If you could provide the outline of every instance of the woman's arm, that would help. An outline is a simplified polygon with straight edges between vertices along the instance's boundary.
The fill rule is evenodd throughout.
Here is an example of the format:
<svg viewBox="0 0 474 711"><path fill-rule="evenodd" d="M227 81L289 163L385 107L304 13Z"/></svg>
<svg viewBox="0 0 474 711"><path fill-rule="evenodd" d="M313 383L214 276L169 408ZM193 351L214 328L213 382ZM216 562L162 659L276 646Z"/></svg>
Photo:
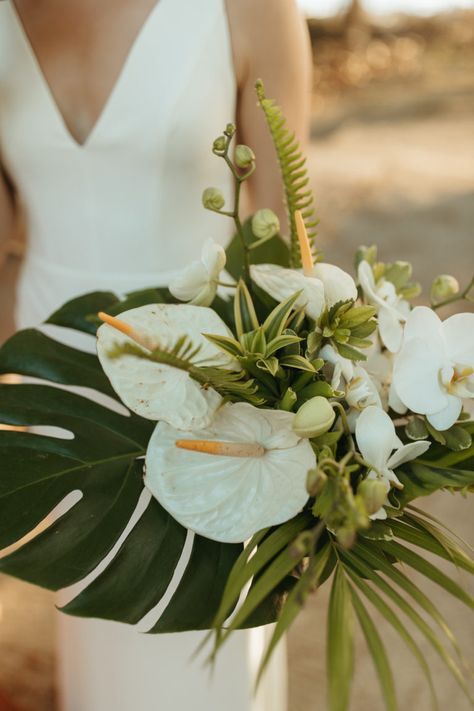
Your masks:
<svg viewBox="0 0 474 711"><path fill-rule="evenodd" d="M239 130L239 141L248 145L256 152L257 168L250 185L251 210L261 207L270 207L279 215L284 233L287 227L284 208L282 204L282 189L275 153L261 109L257 105L255 83L258 78L263 80L267 96L274 99L283 109L289 128L295 132L304 150L308 135L311 92L311 56L309 36L304 20L296 5L295 0L227 0L227 6L233 46L234 63L239 89L237 109L237 118Z"/></svg>

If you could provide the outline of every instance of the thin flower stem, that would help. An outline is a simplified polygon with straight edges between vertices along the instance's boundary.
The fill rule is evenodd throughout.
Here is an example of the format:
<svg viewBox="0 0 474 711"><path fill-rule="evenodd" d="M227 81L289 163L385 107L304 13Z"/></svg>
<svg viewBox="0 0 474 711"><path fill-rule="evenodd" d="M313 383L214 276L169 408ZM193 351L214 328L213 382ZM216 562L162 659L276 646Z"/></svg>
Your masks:
<svg viewBox="0 0 474 711"><path fill-rule="evenodd" d="M439 303L431 304L431 309L436 310L450 304L458 301L465 300L470 302L474 301L469 295L469 293L474 286L474 275L471 280L465 289L461 292Z"/></svg>

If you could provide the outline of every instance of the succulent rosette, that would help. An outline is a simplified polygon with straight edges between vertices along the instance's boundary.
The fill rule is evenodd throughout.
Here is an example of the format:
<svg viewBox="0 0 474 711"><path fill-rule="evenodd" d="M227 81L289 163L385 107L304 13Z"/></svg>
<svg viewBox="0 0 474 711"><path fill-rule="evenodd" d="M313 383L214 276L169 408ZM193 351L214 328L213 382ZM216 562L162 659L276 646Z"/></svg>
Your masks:
<svg viewBox="0 0 474 711"><path fill-rule="evenodd" d="M86 579L83 591L64 608L66 613L136 624L159 605L164 608L151 633L204 629L214 630L212 660L234 629L276 622L261 666L261 676L273 650L311 593L327 582L332 586L328 614L328 683L330 711L347 711L354 658L353 619L357 619L373 656L387 710L396 711L393 680L379 619L384 618L407 644L431 685L429 664L399 612L431 643L465 692L463 669L435 628L448 629L427 595L399 568L400 564L436 584L472 609L474 601L452 575L426 559L428 554L473 574L474 564L467 550L414 501L444 490L466 494L474 488L474 312L459 312L440 319L441 309L471 302L474 279L463 289L454 277L444 274L433 280L429 306L412 305L421 292L408 262L380 262L375 247L361 247L356 254L355 276L324 260L317 247L316 221L302 157L279 109L257 84L258 99L270 129L282 171L289 230L288 241L279 237L280 219L265 205L246 221L239 214L241 188L258 166L253 149L240 143L233 152L236 129L231 123L213 143L212 152L230 168L235 183L234 204L229 206L218 187L205 188L202 205L234 223L236 235L226 250L211 238L203 246L200 260L183 265L170 284L118 297L108 292L89 293L62 306L48 321L57 327L97 336L97 356L69 346L37 329L18 333L0 349L0 372L35 378L34 382L0 384L0 435L0 547L18 546L0 559L0 570L54 590ZM47 518L74 491L77 501L58 518ZM103 559L110 561L100 574L96 569Z"/></svg>

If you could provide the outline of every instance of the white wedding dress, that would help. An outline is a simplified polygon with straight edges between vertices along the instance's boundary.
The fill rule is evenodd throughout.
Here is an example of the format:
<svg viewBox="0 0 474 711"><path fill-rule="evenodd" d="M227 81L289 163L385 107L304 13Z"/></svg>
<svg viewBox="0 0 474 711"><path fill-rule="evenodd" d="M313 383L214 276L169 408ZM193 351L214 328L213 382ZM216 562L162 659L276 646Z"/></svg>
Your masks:
<svg viewBox="0 0 474 711"><path fill-rule="evenodd" d="M236 88L224 0L159 0L138 34L99 118L84 145L79 145L68 131L11 0L0 1L0 156L17 192L26 217L28 246L17 295L17 323L20 328L37 325L64 301L87 291L112 289L122 293L142 287L167 284L176 269L199 257L201 245L210 236L225 243L231 234L226 220L201 208L201 191L207 186L220 186L230 195L231 183L222 161L211 154L212 141L234 117ZM189 659L202 638L202 633L147 635L120 623L59 616L59 683L62 711L284 711L286 707L286 669L284 646L277 652L256 698L250 691L267 632L264 628L236 634L222 653L212 679L199 661Z"/></svg>

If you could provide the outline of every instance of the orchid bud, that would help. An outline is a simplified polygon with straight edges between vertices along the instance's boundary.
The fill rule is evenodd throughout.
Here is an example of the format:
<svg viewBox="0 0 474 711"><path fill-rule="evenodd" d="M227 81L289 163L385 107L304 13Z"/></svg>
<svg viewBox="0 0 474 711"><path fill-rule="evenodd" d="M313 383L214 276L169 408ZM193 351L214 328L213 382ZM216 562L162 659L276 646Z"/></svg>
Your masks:
<svg viewBox="0 0 474 711"><path fill-rule="evenodd" d="M456 295L459 292L460 288L459 284L456 278L450 275L445 274L437 276L431 285L431 298L433 302L437 302L442 301Z"/></svg>
<svg viewBox="0 0 474 711"><path fill-rule="evenodd" d="M202 196L202 202L205 208L219 211L224 207L225 203L225 199L222 193L218 188L214 188L210 187L205 189Z"/></svg>
<svg viewBox="0 0 474 711"><path fill-rule="evenodd" d="M279 233L280 226L279 219L271 209L265 208L256 212L252 218L252 233L259 239L269 239Z"/></svg>
<svg viewBox="0 0 474 711"><path fill-rule="evenodd" d="M367 512L369 516L377 512L384 505L387 494L387 486L385 482L380 479L365 479L358 487L358 493L364 502Z"/></svg>
<svg viewBox="0 0 474 711"><path fill-rule="evenodd" d="M234 136L234 135L236 131L236 127L234 124L230 123L228 123L225 130L225 134L230 137Z"/></svg>
<svg viewBox="0 0 474 711"><path fill-rule="evenodd" d="M324 471L320 469L312 469L308 471L306 482L306 488L310 496L317 496L323 489L326 483L328 478Z"/></svg>
<svg viewBox="0 0 474 711"><path fill-rule="evenodd" d="M248 168L254 163L256 158L254 152L247 145L239 144L235 150L235 161L238 167L243 169Z"/></svg>
<svg viewBox="0 0 474 711"><path fill-rule="evenodd" d="M315 396L302 405L297 412L293 421L293 430L299 437L306 438L310 438L317 437L329 431L333 424L335 419L335 413L333 408L327 399L322 396Z"/></svg>
<svg viewBox="0 0 474 711"><path fill-rule="evenodd" d="M220 136L214 141L213 146L213 150L220 153L225 151L226 145L226 140L225 136Z"/></svg>

